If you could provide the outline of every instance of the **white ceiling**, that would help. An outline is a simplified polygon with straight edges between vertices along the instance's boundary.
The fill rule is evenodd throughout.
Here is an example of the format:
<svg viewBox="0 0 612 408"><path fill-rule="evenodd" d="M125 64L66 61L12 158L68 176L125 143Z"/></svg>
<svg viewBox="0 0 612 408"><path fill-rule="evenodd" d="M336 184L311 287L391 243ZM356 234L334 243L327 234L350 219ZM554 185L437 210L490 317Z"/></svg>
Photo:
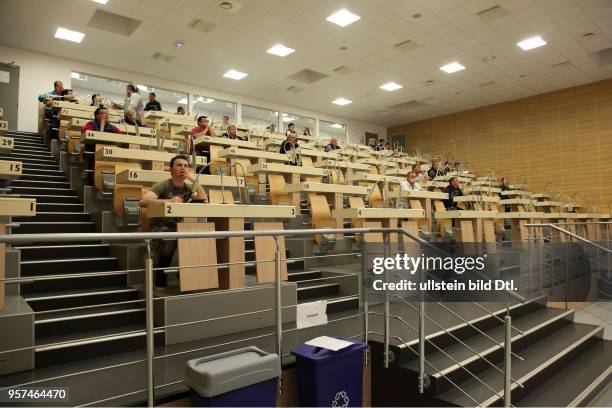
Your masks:
<svg viewBox="0 0 612 408"><path fill-rule="evenodd" d="M523 97L612 77L612 65L600 66L589 57L590 53L612 47L612 0L240 0L242 6L234 15L221 10L218 0L110 0L103 6L88 0L3 0L0 4L0 42L6 45L167 78L173 78L207 87L388 126ZM144 21L129 38L88 27L87 23L98 7L102 9ZM361 16L361 20L342 28L326 21L326 17L343 7ZM331 76L316 83L308 85L285 78L305 67ZM58 25L86 33L84 42L76 44L52 38ZM526 52L516 46L516 42L535 35L541 35L549 45ZM405 114L384 112L388 106L414 100L427 104ZM485 23L476 13L500 5L508 14ZM207 34L195 31L187 26L196 17L218 25ZM267 54L266 50L278 42L297 50L284 58ZM468 68L450 76L437 68L456 60ZM223 78L222 74L231 68L248 73L241 82ZM407 40L417 42L421 47L405 52L397 50L393 45ZM378 86L390 81L400 83L404 88L394 92L382 91ZM153 60L154 51L177 56L171 63ZM351 99L354 103L341 107L330 103L339 96ZM345 75L338 75L332 70L343 65L355 71ZM285 90L291 85L305 89L297 94ZM173 47L177 39L187 43L181 50ZM590 40L581 37L588 32L595 34ZM482 59L495 54L495 59L487 63ZM572 62L556 68L550 66L566 61ZM418 12L422 18L412 18Z"/></svg>

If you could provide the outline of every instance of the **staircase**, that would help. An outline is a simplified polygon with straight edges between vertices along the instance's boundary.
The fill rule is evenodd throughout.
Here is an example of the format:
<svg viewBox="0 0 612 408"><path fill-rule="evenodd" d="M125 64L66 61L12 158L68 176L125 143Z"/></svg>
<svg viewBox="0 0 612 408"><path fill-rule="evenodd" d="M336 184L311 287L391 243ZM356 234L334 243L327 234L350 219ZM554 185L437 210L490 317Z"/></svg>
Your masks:
<svg viewBox="0 0 612 408"><path fill-rule="evenodd" d="M21 253L20 268L22 277L38 276L48 278L21 285L21 294L35 312L35 360L37 368L54 364L103 356L145 347L144 335L131 333L143 329L145 321L144 302L138 301L138 291L127 286L127 275L120 273L91 277L70 277L75 274L118 271L117 258L110 255L109 244L89 241L82 243L42 243L32 242L15 246ZM12 134L16 143L12 154L0 158L23 161L23 175L11 183L11 194L18 194L23 197L37 199L37 215L33 217L14 217L12 221L20 226L12 230L12 234L75 233L96 233L96 227L77 196L39 135L21 132ZM118 305L104 305L118 302L128 302Z"/></svg>
<svg viewBox="0 0 612 408"><path fill-rule="evenodd" d="M448 329L448 333L441 331L427 336L425 371L429 385L421 396L418 392L418 340L412 340L401 346L393 348L394 360L386 370L382 364L382 342L373 342L373 405L402 406L503 406L504 382L504 351L502 346L504 339L504 324L498 319L487 314L472 321ZM574 311L548 308L539 302L529 302L511 307L512 326L520 331L512 331L512 352L524 359L512 357L512 378L525 387L512 383L512 405L517 406L567 406L573 404L586 404L612 377L612 341L602 339L604 327L573 322ZM416 323L419 319L414 313L405 320ZM496 315L502 319L506 312L501 310ZM431 315L434 320L444 317ZM407 392L396 392L403 387Z"/></svg>

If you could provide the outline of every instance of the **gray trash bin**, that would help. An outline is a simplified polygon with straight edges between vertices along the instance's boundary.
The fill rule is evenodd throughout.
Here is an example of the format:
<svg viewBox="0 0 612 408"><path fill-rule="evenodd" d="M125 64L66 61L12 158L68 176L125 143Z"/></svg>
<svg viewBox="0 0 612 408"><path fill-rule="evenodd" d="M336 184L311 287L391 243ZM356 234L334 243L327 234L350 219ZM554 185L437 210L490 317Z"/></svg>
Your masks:
<svg viewBox="0 0 612 408"><path fill-rule="evenodd" d="M185 372L185 383L191 390L191 406L221 406L244 407L248 406L271 407L275 406L276 379L281 373L280 359L278 355L266 353L256 347L248 347L201 358L187 361Z"/></svg>

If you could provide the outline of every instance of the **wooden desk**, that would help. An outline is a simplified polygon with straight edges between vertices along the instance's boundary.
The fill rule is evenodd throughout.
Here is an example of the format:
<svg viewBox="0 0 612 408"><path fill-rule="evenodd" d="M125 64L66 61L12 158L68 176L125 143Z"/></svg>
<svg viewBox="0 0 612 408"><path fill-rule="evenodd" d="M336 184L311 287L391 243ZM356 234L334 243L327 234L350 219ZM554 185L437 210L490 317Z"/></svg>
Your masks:
<svg viewBox="0 0 612 408"><path fill-rule="evenodd" d="M447 182L439 181L430 181L425 183L424 183L422 187L425 188L436 188L443 189L447 187L448 185L448 183Z"/></svg>
<svg viewBox="0 0 612 408"><path fill-rule="evenodd" d="M403 169L398 169L385 170L385 175L398 176L407 176L411 171L412 170L407 168Z"/></svg>
<svg viewBox="0 0 612 408"><path fill-rule="evenodd" d="M85 143L98 144L133 144L148 147L155 149L158 140L154 137L145 137L103 132L91 131L86 131L81 136L81 140ZM165 150L177 150L179 147L179 142L175 140L166 140L160 139L160 145L163 141Z"/></svg>
<svg viewBox="0 0 612 408"><path fill-rule="evenodd" d="M22 175L22 169L23 167L22 162L16 161L10 161L0 160L0 179L5 180L10 180L18 178Z"/></svg>
<svg viewBox="0 0 612 408"><path fill-rule="evenodd" d="M536 220L543 219L544 213L538 212L499 212L496 217L499 219L510 219L512 224L512 239L514 242L527 243L529 236L529 231L525 224L532 223ZM534 230L535 236L541 235L541 231Z"/></svg>
<svg viewBox="0 0 612 408"><path fill-rule="evenodd" d="M457 196L453 197L453 201L459 203L470 203L474 210L481 211L497 211L497 205L500 201L499 197L476 195L466 195L464 196Z"/></svg>
<svg viewBox="0 0 612 408"><path fill-rule="evenodd" d="M8 121L6 121L0 120L0 134L4 134L9 128L8 123Z"/></svg>
<svg viewBox="0 0 612 408"><path fill-rule="evenodd" d="M34 199L7 197L0 197L0 234L6 234L6 225L8 221L8 217L19 216L32 216L36 215L36 200ZM6 275L5 269L6 265L5 259L6 247L6 243L0 243L0 310L4 309L5 301L5 284L4 280Z"/></svg>
<svg viewBox="0 0 612 408"><path fill-rule="evenodd" d="M516 199L502 199L497 202L502 205L533 205L537 202L535 200L519 198L514 198Z"/></svg>
<svg viewBox="0 0 612 408"><path fill-rule="evenodd" d="M233 146L240 148L249 149L256 149L257 145L253 142L227 138L223 137L200 136L195 139L195 144L198 145L202 144L205 145Z"/></svg>
<svg viewBox="0 0 612 408"><path fill-rule="evenodd" d="M366 164L348 162L344 161L326 160L324 161L318 162L314 164L314 167L323 168L328 168L332 169L333 168L348 169L364 171L370 171L370 166Z"/></svg>
<svg viewBox="0 0 612 408"><path fill-rule="evenodd" d="M527 197L531 197L531 193L521 190L505 190L507 191L503 191L499 194L502 196L507 196L511 197L514 196Z"/></svg>
<svg viewBox="0 0 612 408"><path fill-rule="evenodd" d="M116 183L120 184L143 185L152 185L158 182L164 181L170 178L170 172L162 171L145 170L135 169L128 169L118 172L116 175ZM221 176L200 174L198 179L198 183L203 186L219 187L222 185L221 180ZM223 178L223 186L230 188L243 188L245 185L245 181L243 177L225 176Z"/></svg>
<svg viewBox="0 0 612 408"><path fill-rule="evenodd" d="M270 174L268 173L281 174L292 174L321 177L326 176L328 173L326 169L311 167L294 166L276 163L258 163L258 164L247 166L247 172L258 173L263 173Z"/></svg>
<svg viewBox="0 0 612 408"><path fill-rule="evenodd" d="M78 118L72 118L69 122L66 128L70 131L78 132L80 133L83 126L85 126L90 120ZM111 121L112 125L119 128L122 134L136 135L136 128L131 125L127 125L124 123L120 123ZM139 132L141 136L156 136L156 129L149 127L139 127Z"/></svg>
<svg viewBox="0 0 612 408"><path fill-rule="evenodd" d="M534 199L547 199L551 197L551 195L547 193L535 193L530 196Z"/></svg>
<svg viewBox="0 0 612 408"><path fill-rule="evenodd" d="M160 162L166 165L177 154L162 152L145 150L127 149L115 147L113 146L109 147L104 147L96 150L96 160L115 162ZM206 158L201 156L196 156L196 166L202 166L206 164Z"/></svg>
<svg viewBox="0 0 612 408"><path fill-rule="evenodd" d="M300 152L301 156L311 157L315 157L324 159L328 159L335 158L336 154L333 152L326 152L324 151L301 147Z"/></svg>
<svg viewBox="0 0 612 408"><path fill-rule="evenodd" d="M381 161L377 159L373 158L369 157L371 158L363 159L358 159L357 162L359 163L366 164L372 166L377 166L381 165ZM397 162L393 161L390 161L390 162L383 164L387 167L393 168L398 166Z"/></svg>
<svg viewBox="0 0 612 408"><path fill-rule="evenodd" d="M197 126L196 119L192 118L192 117L173 114L171 113L159 111L148 111L144 113L144 118L146 121L150 121L158 123L167 123L171 126L189 126L193 127Z"/></svg>
<svg viewBox="0 0 612 408"><path fill-rule="evenodd" d="M342 148L334 151L336 154L344 156L356 156L359 158L369 158L372 153L364 151L351 149L349 148Z"/></svg>
<svg viewBox="0 0 612 408"><path fill-rule="evenodd" d="M94 113L98 106L91 106L87 104L74 103L65 101L53 100L52 103L52 110L55 112L59 112L62 108L73 110L78 110L91 113ZM108 109L109 115L118 116L123 116L122 112L118 110L114 109Z"/></svg>
<svg viewBox="0 0 612 408"><path fill-rule="evenodd" d="M472 187L477 186L482 186L489 187L500 188L501 184L497 182L492 182L484 180L475 180L470 183Z"/></svg>
<svg viewBox="0 0 612 408"><path fill-rule="evenodd" d="M448 174L444 175L442 175L434 177L433 181L449 181L451 177L456 177L460 183L470 183L471 179L467 177L457 176L452 176Z"/></svg>
<svg viewBox="0 0 612 408"><path fill-rule="evenodd" d="M201 290L220 287L224 289L240 288L245 286L245 248L243 236L217 240L209 238L195 239L179 239L178 250L181 291ZM295 208L291 206L247 205L220 204L168 203L152 203L147 210L147 216L153 218L165 217L192 218L207 218L209 222L184 222L178 224L178 231L235 231L244 230L244 218L267 219L283 219L294 218L296 213ZM273 259L276 247L274 237L255 237L257 279L258 283L271 282L275 281L274 262L264 262ZM280 222L254 222L253 230L263 230L282 229L284 225ZM278 242L281 255L282 279L287 279L284 237L278 237ZM238 262L219 272L216 267L203 267L187 268L191 265L212 264L218 262L231 263Z"/></svg>
<svg viewBox="0 0 612 408"><path fill-rule="evenodd" d="M0 108L0 119L4 118L3 117L3 108Z"/></svg>
<svg viewBox="0 0 612 408"><path fill-rule="evenodd" d="M73 118L78 118L90 120L94 120L94 113L92 112L80 110L72 108L73 109L67 108L60 108L58 114L58 118L61 122L61 120L65 120L69 121ZM112 122L119 122L122 116L123 115L113 115L109 114L109 120Z"/></svg>
<svg viewBox="0 0 612 408"><path fill-rule="evenodd" d="M559 201L537 201L532 204L536 207L559 207L563 206L564 203Z"/></svg>
<svg viewBox="0 0 612 408"><path fill-rule="evenodd" d="M414 234L418 234L418 220L423 219L425 215L423 210L415 209L379 208L345 208L337 210L333 210L331 216L339 220L350 219L352 220L353 225L360 225L365 228L397 228L399 220L404 219L408 220L402 222L401 227L407 230ZM356 239L362 239L367 242L371 243L375 242L379 243L383 241L383 233L371 233L369 234L363 234L362 238L356 236ZM397 242L397 234L391 234L390 241Z"/></svg>
<svg viewBox="0 0 612 408"><path fill-rule="evenodd" d="M382 176L377 174L365 173L356 173L358 174L348 175L346 178L347 181L352 182L366 182L371 183L382 182L386 182L392 184L398 184L406 180L405 178L393 176Z"/></svg>
<svg viewBox="0 0 612 408"><path fill-rule="evenodd" d="M483 186L474 186L472 182L472 185L465 188L465 192L474 193L496 194L502 193L500 188Z"/></svg>
<svg viewBox="0 0 612 408"><path fill-rule="evenodd" d="M218 153L218 156L222 158L240 158L257 159L261 159L273 161L278 161L285 162L289 161L289 155L277 153L258 150L253 150L243 149L235 147L231 147L223 150Z"/></svg>
<svg viewBox="0 0 612 408"><path fill-rule="evenodd" d="M9 154L12 152L14 145L14 139L11 137L0 136L0 154Z"/></svg>
<svg viewBox="0 0 612 408"><path fill-rule="evenodd" d="M369 187L348 185L307 182L302 182L298 183L286 184L286 191L290 193L298 192L313 193L335 193L353 196L359 195L366 196L369 192Z"/></svg>
<svg viewBox="0 0 612 408"><path fill-rule="evenodd" d="M444 207L440 201L448 199L448 194L446 193L423 190L419 191L408 191L397 189L389 191L389 196L392 198L400 199L405 199L411 209L423 209L425 213L425 219L420 221L418 225L426 225L430 231L432 231L433 223L433 211L434 207L438 211L444 211Z"/></svg>

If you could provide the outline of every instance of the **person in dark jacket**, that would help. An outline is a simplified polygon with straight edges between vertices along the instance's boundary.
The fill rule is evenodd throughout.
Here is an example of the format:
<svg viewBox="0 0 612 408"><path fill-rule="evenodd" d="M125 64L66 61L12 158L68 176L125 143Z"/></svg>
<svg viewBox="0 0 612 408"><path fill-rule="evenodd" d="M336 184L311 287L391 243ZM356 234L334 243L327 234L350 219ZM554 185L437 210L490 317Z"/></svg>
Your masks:
<svg viewBox="0 0 612 408"><path fill-rule="evenodd" d="M161 111L162 109L161 105L156 99L156 95L154 92L150 92L152 93L149 93L149 100L145 106L144 111Z"/></svg>
<svg viewBox="0 0 612 408"><path fill-rule="evenodd" d="M282 154L286 154L292 152L292 150L295 150L295 153L287 163L285 164L297 166L299 161L299 154L298 150L299 146L297 142L297 138L296 134L287 134L286 140L281 144L279 152Z"/></svg>
<svg viewBox="0 0 612 408"><path fill-rule="evenodd" d="M463 193L459 185L459 181L457 177L451 177L449 181L449 185L442 191L448 194L448 199L444 201L445 209L452 209L457 208L454 202L453 198L457 196L463 196Z"/></svg>

